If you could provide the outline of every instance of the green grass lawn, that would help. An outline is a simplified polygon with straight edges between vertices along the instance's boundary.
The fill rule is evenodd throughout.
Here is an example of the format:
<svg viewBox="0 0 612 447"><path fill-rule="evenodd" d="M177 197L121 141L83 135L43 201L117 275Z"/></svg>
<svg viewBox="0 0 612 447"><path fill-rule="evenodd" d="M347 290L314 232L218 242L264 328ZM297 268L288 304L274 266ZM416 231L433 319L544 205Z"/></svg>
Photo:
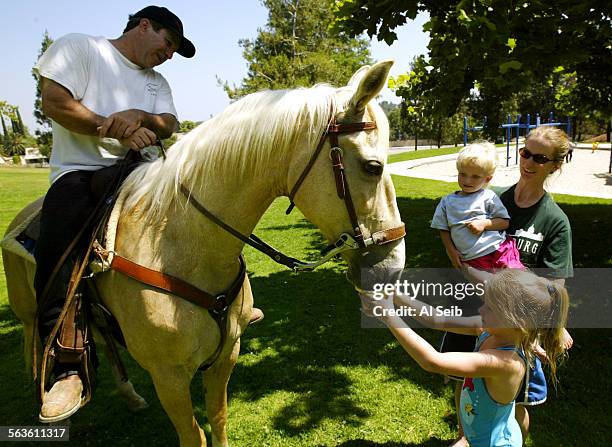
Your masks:
<svg viewBox="0 0 612 447"><path fill-rule="evenodd" d="M256 303L266 314L266 320L248 330L243 338L242 351L230 383L229 437L231 446L301 446L386 447L447 445L456 435L451 387L442 385L442 377L425 373L403 351L385 329L361 329L357 298L343 275L343 265L333 263L314 272L296 275L281 268L248 247L245 251ZM572 330L575 343L567 363L561 368L559 392L551 392L547 403L532 412L532 432L527 446L612 446L609 396L612 392L612 362L608 356L612 340L612 330ZM157 400L149 376L125 354L131 381L152 406L143 412L132 415L118 399L104 358L100 369L95 399L72 419L71 445L129 446L134 445L165 446L178 443L173 428ZM409 267L448 267L442 244L428 225L439 198L455 189L455 184L394 176L400 211L407 226L407 262ZM25 377L20 343L21 327L8 306L3 273L0 278L0 425L37 425L37 409L33 387ZM570 218L574 231L574 261L580 267L612 266L610 223L612 219L612 201L558 195L554 196ZM257 234L296 258L312 258L324 244L319 232L297 212L285 217L286 198L275 201L258 225ZM22 169L0 169L0 232L4 230L19 208L46 191L46 170ZM192 394L198 421L206 422L199 376L193 381ZM424 330L424 336L437 345L439 332Z"/></svg>
<svg viewBox="0 0 612 447"><path fill-rule="evenodd" d="M431 149L412 151L405 152L394 154L390 154L388 157L388 163L392 163L411 160L451 154L456 153L464 146L459 146L457 147L443 148L435 149Z"/></svg>
<svg viewBox="0 0 612 447"><path fill-rule="evenodd" d="M458 153L463 148L463 144L454 147L450 147L431 149L409 150L409 151L388 155L388 163L392 163L411 160ZM496 148L506 147L506 144L496 144ZM511 145L511 149L515 146Z"/></svg>

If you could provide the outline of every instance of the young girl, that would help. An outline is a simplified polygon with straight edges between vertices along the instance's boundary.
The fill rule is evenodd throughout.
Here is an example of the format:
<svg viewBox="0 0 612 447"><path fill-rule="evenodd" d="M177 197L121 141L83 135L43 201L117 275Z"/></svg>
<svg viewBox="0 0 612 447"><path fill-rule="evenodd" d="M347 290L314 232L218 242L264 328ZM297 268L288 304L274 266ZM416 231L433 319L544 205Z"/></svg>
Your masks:
<svg viewBox="0 0 612 447"><path fill-rule="evenodd" d="M503 230L508 229L510 216L501 201L494 192L486 188L496 170L497 154L494 145L486 141L469 145L462 149L457 158L458 182L461 189L442 198L436 209L431 225L435 229L439 229L442 241L453 266L460 268L463 261L480 270L493 271L503 268L523 268L514 241L506 236Z"/></svg>
<svg viewBox="0 0 612 447"><path fill-rule="evenodd" d="M452 317L419 317L420 321L436 326L445 325L448 331L479 336L474 353L439 352L410 328L406 327L404 320L394 314L393 298L376 302L370 292L360 294L365 307L372 310L377 306L384 306L383 311L372 312L381 318L406 351L427 371L464 377L460 401L460 417L467 439L472 447L507 446L518 447L522 445L521 430L515 418L515 401L527 367L534 362L536 342L538 338L546 353L553 380L556 380L556 367L558 359L563 355L562 336L567 317L569 300L566 290L560 285L522 270L508 269L497 272L485 286L484 304L479 310L481 316L464 318ZM415 309L414 315L420 315L424 303L396 295L397 304Z"/></svg>

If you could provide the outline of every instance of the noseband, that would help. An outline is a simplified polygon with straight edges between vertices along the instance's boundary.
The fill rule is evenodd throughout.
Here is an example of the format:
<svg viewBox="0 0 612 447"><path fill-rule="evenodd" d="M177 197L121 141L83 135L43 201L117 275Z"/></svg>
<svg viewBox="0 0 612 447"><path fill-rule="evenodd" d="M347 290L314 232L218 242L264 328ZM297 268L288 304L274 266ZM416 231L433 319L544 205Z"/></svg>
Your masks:
<svg viewBox="0 0 612 447"><path fill-rule="evenodd" d="M400 226L372 233L367 239L363 234L352 199L343 163L342 150L339 146L338 135L376 129L376 123L372 122L343 123L338 124L333 115L329 123L308 163L290 192L289 197L291 203L286 212L288 215L295 206L294 199L302 184L310 172L323 148L326 139L329 135L331 150L331 160L338 197L344 201L351 223L353 234L342 233L337 240L322 251L322 258L315 262L304 262L283 254L252 234L248 238L224 222L209 211L196 199L184 185L180 185L181 192L195 209L226 231L242 241L268 256L277 263L284 265L295 271L311 270L326 262L335 256L345 251L365 248L374 245L383 245L401 239L406 235L404 222Z"/></svg>

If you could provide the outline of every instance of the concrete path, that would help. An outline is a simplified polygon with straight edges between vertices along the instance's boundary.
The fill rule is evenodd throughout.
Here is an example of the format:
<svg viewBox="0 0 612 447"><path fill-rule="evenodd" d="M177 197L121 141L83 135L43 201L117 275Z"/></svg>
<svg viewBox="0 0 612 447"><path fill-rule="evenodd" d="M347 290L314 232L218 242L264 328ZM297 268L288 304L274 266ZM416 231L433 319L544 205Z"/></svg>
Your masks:
<svg viewBox="0 0 612 447"><path fill-rule="evenodd" d="M573 157L571 162L563 165L561 173L551 175L546 186L547 191L555 193L612 199L612 174L608 173L610 158L610 144L602 143L593 154L589 145L581 144L573 151ZM392 174L412 177L438 180L456 183L457 179L456 160L457 154L451 154L442 156L426 158L409 161L393 163L388 166L389 170ZM505 166L506 149L499 148L499 165L490 184L496 186L509 186L517 182L520 176L518 166L513 164L515 159L514 149L512 146L510 154L510 166Z"/></svg>

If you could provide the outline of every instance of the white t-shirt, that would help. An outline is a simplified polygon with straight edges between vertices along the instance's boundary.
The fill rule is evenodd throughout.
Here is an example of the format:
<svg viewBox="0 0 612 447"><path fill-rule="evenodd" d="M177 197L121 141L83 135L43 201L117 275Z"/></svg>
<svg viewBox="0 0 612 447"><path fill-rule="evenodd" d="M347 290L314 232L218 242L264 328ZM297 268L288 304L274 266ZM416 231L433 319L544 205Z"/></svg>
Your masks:
<svg viewBox="0 0 612 447"><path fill-rule="evenodd" d="M39 75L52 80L68 89L74 98L79 101L88 109L102 116L129 109L137 109L154 114L169 113L177 117L170 87L162 75L152 69L143 69L126 58L105 37L94 37L82 34L69 34L54 42L41 57L34 68ZM119 144L118 140L74 133L53 121L53 147L50 163L51 168L50 181L54 181L66 172L77 170L96 170L113 164L127 153L127 148Z"/></svg>
<svg viewBox="0 0 612 447"><path fill-rule="evenodd" d="M489 189L482 189L473 193L465 194L460 191L444 196L437 207L430 227L436 229L450 231L451 238L461 257L465 261L484 256L497 250L506 238L505 231L485 230L479 235L472 234L467 227L468 222L479 219L489 219L498 218L509 219L510 217L505 207L497 195Z"/></svg>

